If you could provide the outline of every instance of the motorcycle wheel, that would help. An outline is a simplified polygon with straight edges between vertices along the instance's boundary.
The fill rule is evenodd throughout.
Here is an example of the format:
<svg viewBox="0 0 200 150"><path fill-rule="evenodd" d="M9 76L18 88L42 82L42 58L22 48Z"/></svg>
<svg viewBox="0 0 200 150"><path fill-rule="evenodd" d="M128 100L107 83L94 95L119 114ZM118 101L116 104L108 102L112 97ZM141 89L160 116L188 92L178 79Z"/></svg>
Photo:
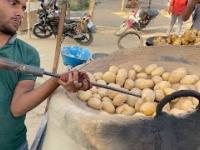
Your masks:
<svg viewBox="0 0 200 150"><path fill-rule="evenodd" d="M117 40L117 45L119 49L129 49L142 46L143 45L143 41L141 37L137 32L133 31L128 31L130 32L127 32L119 37L118 42Z"/></svg>
<svg viewBox="0 0 200 150"><path fill-rule="evenodd" d="M47 38L51 36L52 36L53 32L48 29L47 26L45 26L41 24L38 24L34 25L33 29L33 33L36 37L41 38Z"/></svg>
<svg viewBox="0 0 200 150"><path fill-rule="evenodd" d="M86 46L90 45L93 41L93 36L92 32L88 30L89 31L81 34L84 35L80 38L76 38L75 41L80 44Z"/></svg>
<svg viewBox="0 0 200 150"><path fill-rule="evenodd" d="M119 28L120 29L116 31L115 34L117 36L119 36L125 33L128 29L129 28L126 22L122 24L121 24Z"/></svg>

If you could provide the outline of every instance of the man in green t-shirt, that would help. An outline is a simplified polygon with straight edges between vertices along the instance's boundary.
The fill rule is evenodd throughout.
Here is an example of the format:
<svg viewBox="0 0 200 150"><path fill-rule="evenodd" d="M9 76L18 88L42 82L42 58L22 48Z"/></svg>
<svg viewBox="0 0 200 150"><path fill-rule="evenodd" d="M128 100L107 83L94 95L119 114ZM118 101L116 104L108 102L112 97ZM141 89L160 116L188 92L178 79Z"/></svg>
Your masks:
<svg viewBox="0 0 200 150"><path fill-rule="evenodd" d="M61 84L66 90L74 92L81 89L86 90L90 88L90 83L87 75L81 72L76 71L72 71L61 75L61 79L51 78L39 87L33 90L34 86L36 77L31 75L12 71L4 70L0 67L0 150L27 150L26 137L26 128L24 124L24 121L26 113L38 105L43 101ZM40 62L38 52L32 47L26 43L20 40L15 37L18 27L19 27L24 16L24 12L26 8L26 0L1 0L0 5L0 56L8 58L13 60L17 62L35 66L39 66Z"/></svg>

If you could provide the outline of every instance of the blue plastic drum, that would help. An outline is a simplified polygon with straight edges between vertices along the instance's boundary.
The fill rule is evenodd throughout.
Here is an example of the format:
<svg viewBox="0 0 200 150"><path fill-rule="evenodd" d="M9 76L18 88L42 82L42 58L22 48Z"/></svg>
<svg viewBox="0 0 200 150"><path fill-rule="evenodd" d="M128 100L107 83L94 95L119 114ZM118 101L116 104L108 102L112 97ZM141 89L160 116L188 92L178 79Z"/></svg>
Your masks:
<svg viewBox="0 0 200 150"><path fill-rule="evenodd" d="M64 46L61 51L61 53L63 60L64 65L68 66L73 67L80 65L87 62L90 58L91 60L92 55L90 51L89 50L89 49L77 46Z"/></svg>

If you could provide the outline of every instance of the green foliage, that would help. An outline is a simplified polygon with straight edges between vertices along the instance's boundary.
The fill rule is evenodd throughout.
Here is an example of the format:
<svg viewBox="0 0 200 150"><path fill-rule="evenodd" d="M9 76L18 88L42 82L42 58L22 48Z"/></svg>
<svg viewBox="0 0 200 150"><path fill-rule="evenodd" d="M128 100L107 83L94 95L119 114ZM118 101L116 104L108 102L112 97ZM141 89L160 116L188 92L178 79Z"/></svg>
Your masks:
<svg viewBox="0 0 200 150"><path fill-rule="evenodd" d="M70 9L73 11L83 10L88 9L89 5L89 0L69 0L70 4Z"/></svg>

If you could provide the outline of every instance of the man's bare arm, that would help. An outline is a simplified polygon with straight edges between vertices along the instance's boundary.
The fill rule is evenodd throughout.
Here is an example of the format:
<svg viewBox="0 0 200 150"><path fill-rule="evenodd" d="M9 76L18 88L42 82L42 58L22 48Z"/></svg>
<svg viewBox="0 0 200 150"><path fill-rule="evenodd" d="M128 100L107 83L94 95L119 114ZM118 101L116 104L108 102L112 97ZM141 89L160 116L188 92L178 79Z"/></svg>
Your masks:
<svg viewBox="0 0 200 150"><path fill-rule="evenodd" d="M11 104L11 111L14 116L20 116L26 114L26 113L34 108L42 102L57 89L59 85L62 85L64 89L71 92L75 92L79 90L87 90L92 87L91 86L89 79L89 78L86 73L80 72L76 71L78 70L75 70L68 72L61 75L60 79L52 78L47 81L44 83L39 87L33 90L35 82L36 81L26 80L18 82L17 86L16 86Z"/></svg>
<svg viewBox="0 0 200 150"><path fill-rule="evenodd" d="M200 2L200 0L192 0L191 2L183 13L182 16L183 21L187 21L190 17L195 8L195 5Z"/></svg>
<svg viewBox="0 0 200 150"><path fill-rule="evenodd" d="M36 81L27 80L21 81L17 84L13 97L11 105L11 111L14 116L20 116L25 114L29 111L31 110L45 100L59 85L57 81L57 79L51 78L39 87L38 88L33 90L35 82Z"/></svg>

